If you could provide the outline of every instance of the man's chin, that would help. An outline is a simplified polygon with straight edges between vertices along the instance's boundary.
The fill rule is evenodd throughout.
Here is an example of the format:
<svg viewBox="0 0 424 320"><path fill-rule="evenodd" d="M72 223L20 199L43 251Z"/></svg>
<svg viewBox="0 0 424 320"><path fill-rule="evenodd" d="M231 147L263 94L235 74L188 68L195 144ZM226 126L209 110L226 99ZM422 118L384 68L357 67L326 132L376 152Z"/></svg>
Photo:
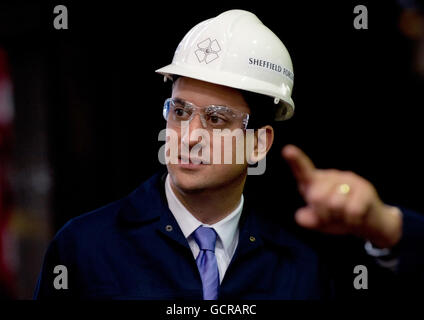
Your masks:
<svg viewBox="0 0 424 320"><path fill-rule="evenodd" d="M227 185L242 175L243 171L236 170L218 170L223 168L212 165L204 165L200 168L193 170L187 169L178 165L168 165L168 170L172 182L176 187L184 192L190 193L199 192L210 189L211 190L223 187L223 186Z"/></svg>
<svg viewBox="0 0 424 320"><path fill-rule="evenodd" d="M185 192L193 192L203 190L205 187L205 182L207 183L208 180L205 174L204 170L192 170L182 167L179 165L172 165L172 167L168 167L168 171L170 175L172 183L179 189Z"/></svg>
<svg viewBox="0 0 424 320"><path fill-rule="evenodd" d="M177 176L172 179L174 184L177 188L185 193L194 193L203 191L206 189L208 189L208 185L203 182L199 181L195 181L191 179L187 179L183 177Z"/></svg>

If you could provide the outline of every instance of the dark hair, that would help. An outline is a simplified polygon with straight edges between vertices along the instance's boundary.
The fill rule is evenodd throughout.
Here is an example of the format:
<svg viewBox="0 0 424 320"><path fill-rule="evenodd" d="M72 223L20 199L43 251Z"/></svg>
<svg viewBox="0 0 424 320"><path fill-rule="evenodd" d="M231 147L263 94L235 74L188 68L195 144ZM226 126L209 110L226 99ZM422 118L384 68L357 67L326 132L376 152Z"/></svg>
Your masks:
<svg viewBox="0 0 424 320"><path fill-rule="evenodd" d="M243 97L247 103L250 109L250 113L249 120L247 128L254 129L258 129L266 125L274 125L274 119L277 108L277 105L273 103L274 98L267 96L247 91L241 90L240 91Z"/></svg>

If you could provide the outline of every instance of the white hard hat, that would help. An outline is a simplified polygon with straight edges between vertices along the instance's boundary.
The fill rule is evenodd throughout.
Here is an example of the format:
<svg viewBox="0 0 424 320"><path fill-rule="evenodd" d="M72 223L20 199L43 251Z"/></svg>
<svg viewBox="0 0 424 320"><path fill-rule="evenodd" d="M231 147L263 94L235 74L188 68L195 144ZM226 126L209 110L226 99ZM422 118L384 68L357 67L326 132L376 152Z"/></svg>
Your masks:
<svg viewBox="0 0 424 320"><path fill-rule="evenodd" d="M183 76L252 92L272 97L278 106L275 120L285 120L291 117L294 111L294 103L291 97L294 76L291 58L285 46L275 34L263 24L253 13L242 10L231 10L223 13L214 18L209 19L199 23L188 32L178 46L171 64L155 71L171 79L173 75Z"/></svg>

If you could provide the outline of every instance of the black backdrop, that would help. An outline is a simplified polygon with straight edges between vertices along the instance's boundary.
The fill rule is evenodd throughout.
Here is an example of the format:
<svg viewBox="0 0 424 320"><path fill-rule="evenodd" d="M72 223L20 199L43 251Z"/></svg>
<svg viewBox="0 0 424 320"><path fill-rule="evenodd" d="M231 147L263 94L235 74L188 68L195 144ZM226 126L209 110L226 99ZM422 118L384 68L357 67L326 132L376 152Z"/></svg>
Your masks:
<svg viewBox="0 0 424 320"><path fill-rule="evenodd" d="M278 203L282 205L292 197L298 197L293 179L286 164L280 157L280 148L287 143L293 143L304 149L319 167L347 169L358 173L373 182L384 201L424 212L421 182L424 178L422 146L422 80L411 71L411 44L398 31L399 8L394 1L342 1L269 1L241 2L193 1L155 2L147 1L142 4L98 2L89 5L68 2L1 6L1 43L9 52L15 85L16 107L22 121L33 121L24 111L27 90L20 91L23 85L31 85L43 80L44 104L47 111L48 158L52 168L54 228L58 229L69 219L124 196L161 167L157 159L158 148L163 144L157 139L159 130L165 125L161 115L161 106L171 89L154 70L169 63L180 40L194 24L229 9L238 8L253 11L285 44L292 56L295 78L293 97L297 108L293 119L275 126L277 139L267 162L268 167L265 176L249 177L248 187L265 199L278 197ZM69 30L54 30L53 25L53 7L57 4L66 4L69 15ZM358 4L368 5L369 30L353 29L353 7ZM25 62L31 54L37 56L37 66Z"/></svg>

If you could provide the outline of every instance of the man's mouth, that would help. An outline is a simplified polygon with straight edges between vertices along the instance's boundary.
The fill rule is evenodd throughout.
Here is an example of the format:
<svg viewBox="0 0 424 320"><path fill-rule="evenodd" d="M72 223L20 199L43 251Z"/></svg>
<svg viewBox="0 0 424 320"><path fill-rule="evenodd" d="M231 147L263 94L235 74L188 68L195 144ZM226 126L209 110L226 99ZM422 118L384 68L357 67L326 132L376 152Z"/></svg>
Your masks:
<svg viewBox="0 0 424 320"><path fill-rule="evenodd" d="M184 166L192 166L190 167L198 166L202 166L210 164L209 162L204 159L193 157L189 157L179 156L178 159L179 159L178 164Z"/></svg>

